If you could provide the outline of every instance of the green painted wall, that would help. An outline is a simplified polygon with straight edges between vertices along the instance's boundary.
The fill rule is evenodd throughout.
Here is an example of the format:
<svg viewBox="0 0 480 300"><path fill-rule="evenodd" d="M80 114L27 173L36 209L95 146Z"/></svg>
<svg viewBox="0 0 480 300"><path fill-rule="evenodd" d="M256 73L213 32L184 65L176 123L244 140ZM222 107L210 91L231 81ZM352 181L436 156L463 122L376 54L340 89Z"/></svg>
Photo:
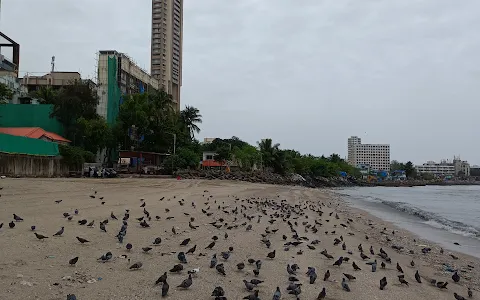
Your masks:
<svg viewBox="0 0 480 300"><path fill-rule="evenodd" d="M40 127L45 130L51 132L56 133L63 136L63 126L54 118L49 118L54 105L49 104L42 104L38 105L32 104L4 104L0 106L0 127Z"/></svg>

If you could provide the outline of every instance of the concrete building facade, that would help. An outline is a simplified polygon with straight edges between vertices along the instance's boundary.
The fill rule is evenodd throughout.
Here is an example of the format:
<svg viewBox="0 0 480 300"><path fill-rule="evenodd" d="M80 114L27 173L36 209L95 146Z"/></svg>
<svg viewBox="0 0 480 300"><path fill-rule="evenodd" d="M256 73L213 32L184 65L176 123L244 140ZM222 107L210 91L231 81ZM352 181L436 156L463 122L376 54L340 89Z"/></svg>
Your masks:
<svg viewBox="0 0 480 300"><path fill-rule="evenodd" d="M172 95L177 111L180 111L180 100L182 80L182 63L183 41L183 0L152 0L152 22L151 45L151 74L160 81L161 86L167 93Z"/></svg>
<svg viewBox="0 0 480 300"><path fill-rule="evenodd" d="M432 161L428 161L421 165L416 165L415 167L418 173L427 173L432 174L439 177L448 176L465 176L467 177L471 175L470 165L467 161L463 161L458 157L454 157L453 161L443 160L438 163Z"/></svg>
<svg viewBox="0 0 480 300"><path fill-rule="evenodd" d="M349 164L356 167L361 166L369 166L371 170L382 171L390 171L390 144L361 144L361 137L353 136L348 139L348 157L347 159Z"/></svg>
<svg viewBox="0 0 480 300"><path fill-rule="evenodd" d="M99 51L98 62L97 85L97 91L99 98L99 103L97 107L97 113L105 118L109 123L113 123L116 119L123 96L138 93L157 91L161 89L159 81L153 77L147 72L140 67L127 55L114 50L106 50L104 51Z"/></svg>
<svg viewBox="0 0 480 300"><path fill-rule="evenodd" d="M2 83L6 85L13 93L13 97L9 102L9 103L14 104L20 104L23 97L27 97L28 95L28 91L27 87L23 86L20 81L15 75L15 73L6 71L0 71L0 83Z"/></svg>
<svg viewBox="0 0 480 300"><path fill-rule="evenodd" d="M42 87L50 87L54 89L59 89L62 87L73 84L77 81L81 81L81 76L79 72L51 72L41 76L34 76L27 74L21 79L21 84L27 87L28 91L30 92L38 90Z"/></svg>

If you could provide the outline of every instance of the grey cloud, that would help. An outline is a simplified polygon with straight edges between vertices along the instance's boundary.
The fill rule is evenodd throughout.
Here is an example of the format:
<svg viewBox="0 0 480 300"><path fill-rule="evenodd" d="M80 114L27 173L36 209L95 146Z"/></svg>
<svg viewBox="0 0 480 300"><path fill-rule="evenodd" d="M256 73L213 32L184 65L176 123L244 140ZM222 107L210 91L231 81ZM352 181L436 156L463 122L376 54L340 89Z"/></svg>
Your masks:
<svg viewBox="0 0 480 300"><path fill-rule="evenodd" d="M437 160L459 154L473 163L480 163L477 150L480 145L476 123L479 108L480 42L477 32L480 27L480 2L473 0L454 1L448 0L361 0L304 0L300 1L284 0L184 0L184 58L182 103L197 106L204 116L201 137L236 135L252 143L264 137L271 137L285 147L320 155L335 152L346 156L346 138L351 135L360 135L365 142L391 143L392 158L420 163L426 160ZM50 55L56 55L58 68L64 70L81 70L85 76L94 74L95 52L101 49L116 49L127 53L148 70L150 45L150 1L110 0L46 0L3 1L2 30L22 44L22 70L48 71ZM22 15L28 22L18 23L18 15Z"/></svg>

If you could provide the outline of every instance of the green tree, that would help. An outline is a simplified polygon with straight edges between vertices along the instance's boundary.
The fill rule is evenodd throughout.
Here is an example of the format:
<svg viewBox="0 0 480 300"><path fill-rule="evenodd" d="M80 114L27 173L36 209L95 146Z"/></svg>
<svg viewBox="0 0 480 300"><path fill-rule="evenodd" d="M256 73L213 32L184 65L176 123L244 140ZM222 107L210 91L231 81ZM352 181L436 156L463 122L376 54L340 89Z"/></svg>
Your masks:
<svg viewBox="0 0 480 300"><path fill-rule="evenodd" d="M278 155L280 144L273 144L272 139L268 138L264 139L263 139L259 142L257 142L260 152L263 166L270 168L274 168L276 164L275 160L276 160Z"/></svg>
<svg viewBox="0 0 480 300"><path fill-rule="evenodd" d="M10 100L12 100L14 94L13 93L13 92L6 84L0 83L0 104L4 104L9 103Z"/></svg>
<svg viewBox="0 0 480 300"><path fill-rule="evenodd" d="M75 133L77 132L77 120L81 117L88 119L97 118L96 109L98 102L98 98L95 90L92 89L88 84L81 82L75 82L71 85L66 86L59 91L58 95L54 98L53 109L51 116L56 118L63 125L65 132L67 138L73 141Z"/></svg>
<svg viewBox="0 0 480 300"><path fill-rule="evenodd" d="M47 87L42 87L39 89L30 93L33 98L35 98L40 99L41 104L55 104L57 99L58 93L58 91L49 86L45 86Z"/></svg>
<svg viewBox="0 0 480 300"><path fill-rule="evenodd" d="M408 161L405 165L405 171L406 175L408 178L412 178L416 177L416 170L412 162L410 161Z"/></svg>
<svg viewBox="0 0 480 300"><path fill-rule="evenodd" d="M180 112L180 117L182 122L187 128L189 132L191 138L193 139L195 134L200 132L200 129L197 124L201 124L202 122L202 115L201 115L199 110L196 108L192 106L186 106L185 109Z"/></svg>
<svg viewBox="0 0 480 300"><path fill-rule="evenodd" d="M107 145L109 134L110 129L104 118L100 117L95 119L88 120L82 117L77 120L78 129L77 138L81 137L81 144L84 149L93 153L97 153L99 150L104 149Z"/></svg>
<svg viewBox="0 0 480 300"><path fill-rule="evenodd" d="M247 170L252 170L254 166L255 166L259 167L260 159L260 153L257 148L246 143L247 144L242 147L235 147L233 151L233 154L236 161L241 167L242 169Z"/></svg>

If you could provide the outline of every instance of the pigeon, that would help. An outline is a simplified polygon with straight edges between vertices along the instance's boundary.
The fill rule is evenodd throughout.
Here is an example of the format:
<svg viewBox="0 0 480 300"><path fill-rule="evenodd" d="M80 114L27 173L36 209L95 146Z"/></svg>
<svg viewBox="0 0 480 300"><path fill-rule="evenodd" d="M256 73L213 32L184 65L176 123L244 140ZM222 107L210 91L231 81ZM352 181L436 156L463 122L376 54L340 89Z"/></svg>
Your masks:
<svg viewBox="0 0 480 300"><path fill-rule="evenodd" d="M76 265L77 261L78 263L79 257L75 257L69 260L69 265L72 266Z"/></svg>
<svg viewBox="0 0 480 300"><path fill-rule="evenodd" d="M32 225L31 228L32 231L35 231L36 227L37 226Z"/></svg>
<svg viewBox="0 0 480 300"><path fill-rule="evenodd" d="M24 221L24 219L15 214L13 214L13 216L14 220L18 222L19 221Z"/></svg>
<svg viewBox="0 0 480 300"><path fill-rule="evenodd" d="M329 279L330 275L330 273L328 269L325 273L324 277L324 281L327 281Z"/></svg>
<svg viewBox="0 0 480 300"><path fill-rule="evenodd" d="M221 252L222 258L226 260L228 260L228 259L230 256L230 252Z"/></svg>
<svg viewBox="0 0 480 300"><path fill-rule="evenodd" d="M9 223L9 227L12 229L17 225L13 222L15 221L12 221Z"/></svg>
<svg viewBox="0 0 480 300"><path fill-rule="evenodd" d="M410 262L410 266L413 267L415 266L415 262L413 260Z"/></svg>
<svg viewBox="0 0 480 300"><path fill-rule="evenodd" d="M250 282L256 286L259 284L263 283L265 281L263 281L256 279L252 279Z"/></svg>
<svg viewBox="0 0 480 300"><path fill-rule="evenodd" d="M250 291L253 290L253 289L255 285L250 282L248 282L248 281L244 279L243 281L245 285L246 289Z"/></svg>
<svg viewBox="0 0 480 300"><path fill-rule="evenodd" d="M155 239L153 243L153 245L159 245L161 243L162 239L159 237L155 238Z"/></svg>
<svg viewBox="0 0 480 300"><path fill-rule="evenodd" d="M437 282L436 285L439 289L447 289L448 282Z"/></svg>
<svg viewBox="0 0 480 300"><path fill-rule="evenodd" d="M318 294L317 300L320 300L325 299L326 295L326 290L324 286L323 288L319 295Z"/></svg>
<svg viewBox="0 0 480 300"><path fill-rule="evenodd" d="M221 263L217 265L216 264L216 268L217 272L225 276L226 276L225 269L224 270L224 265L225 264Z"/></svg>
<svg viewBox="0 0 480 300"><path fill-rule="evenodd" d="M473 297L473 294L471 288L468 288L468 297L471 298Z"/></svg>
<svg viewBox="0 0 480 300"><path fill-rule="evenodd" d="M252 300L260 300L259 296L258 298L259 290L255 290L254 292L255 293L244 297L243 298L243 299Z"/></svg>
<svg viewBox="0 0 480 300"><path fill-rule="evenodd" d="M180 287L186 289L187 289L191 286L193 282L192 280L192 276L190 273L189 276L187 279L183 280L183 282L179 285L176 287Z"/></svg>
<svg viewBox="0 0 480 300"><path fill-rule="evenodd" d="M55 203L58 204L62 202L64 200L55 200Z"/></svg>
<svg viewBox="0 0 480 300"><path fill-rule="evenodd" d="M458 293L454 293L454 298L457 300L466 300L466 298L457 294Z"/></svg>
<svg viewBox="0 0 480 300"><path fill-rule="evenodd" d="M355 280L356 278L355 276L345 273L342 274L350 281Z"/></svg>
<svg viewBox="0 0 480 300"><path fill-rule="evenodd" d="M271 259L275 258L276 252L276 250L273 250L273 251L267 254L267 257Z"/></svg>
<svg viewBox="0 0 480 300"><path fill-rule="evenodd" d="M166 280L163 282L162 289L162 297L163 297L167 296L169 289L169 285Z"/></svg>
<svg viewBox="0 0 480 300"><path fill-rule="evenodd" d="M89 241L83 238L77 236L76 238L79 242L83 244L89 242Z"/></svg>
<svg viewBox="0 0 480 300"><path fill-rule="evenodd" d="M118 219L113 213L113 212L112 210L110 217L115 220L119 220Z"/></svg>
<svg viewBox="0 0 480 300"><path fill-rule="evenodd" d="M422 283L420 275L418 271L418 269L415 274L415 278L418 283Z"/></svg>
<svg viewBox="0 0 480 300"><path fill-rule="evenodd" d="M396 269L397 267L398 272L403 273L404 273L402 268L401 267L397 261Z"/></svg>
<svg viewBox="0 0 480 300"><path fill-rule="evenodd" d="M36 233L34 233L37 238L37 239L42 240L48 238L47 236L42 235L35 232Z"/></svg>
<svg viewBox="0 0 480 300"><path fill-rule="evenodd" d="M143 264L141 262L137 262L135 263L128 268L131 270L137 270L141 268L142 268Z"/></svg>
<svg viewBox="0 0 480 300"><path fill-rule="evenodd" d="M142 250L146 253L147 253L154 248L151 247L142 247Z"/></svg>
<svg viewBox="0 0 480 300"><path fill-rule="evenodd" d="M343 278L342 281L341 285L343 289L344 290L348 292L350 292L350 289L347 283L346 282L345 278Z"/></svg>
<svg viewBox="0 0 480 300"><path fill-rule="evenodd" d="M186 254L193 254L195 252L196 248L197 245L193 245L195 246L193 247L186 252Z"/></svg>
<svg viewBox="0 0 480 300"><path fill-rule="evenodd" d="M334 266L341 266L341 265L343 261L343 257L341 257L336 261L335 262L333 265Z"/></svg>
<svg viewBox="0 0 480 300"><path fill-rule="evenodd" d="M179 252L177 256L178 260L182 263L186 263L185 264L187 263L186 257L184 252Z"/></svg>
<svg viewBox="0 0 480 300"><path fill-rule="evenodd" d="M188 239L183 240L181 244L179 245L184 246L188 245L188 243L189 243L191 239L190 238L186 238Z"/></svg>
<svg viewBox="0 0 480 300"><path fill-rule="evenodd" d="M107 232L106 228L105 223L102 222L101 221L99 226L100 228L103 232Z"/></svg>
<svg viewBox="0 0 480 300"><path fill-rule="evenodd" d="M183 270L183 265L181 264L175 264L173 268L169 270L169 271L173 273L177 273Z"/></svg>
<svg viewBox="0 0 480 300"><path fill-rule="evenodd" d="M240 263L239 263L236 265L238 270L243 270L245 268L245 264L242 262Z"/></svg>
<svg viewBox="0 0 480 300"><path fill-rule="evenodd" d="M276 287L276 291L274 292L272 300L280 300L281 296L281 292L279 287Z"/></svg>
<svg viewBox="0 0 480 300"><path fill-rule="evenodd" d="M156 280L155 285L159 284L160 283L165 283L167 278L167 272L163 272L165 273L162 275Z"/></svg>
<svg viewBox="0 0 480 300"><path fill-rule="evenodd" d="M225 295L225 291L224 290L221 286L216 286L218 287L215 287L211 295L213 297L221 297Z"/></svg>
<svg viewBox="0 0 480 300"><path fill-rule="evenodd" d="M102 262L106 262L110 260L113 256L112 252L108 251L110 252L108 252L100 257L98 260L101 260Z"/></svg>
<svg viewBox="0 0 480 300"><path fill-rule="evenodd" d="M456 271L452 276L453 277L451 277L454 282L457 283L460 281L460 277Z"/></svg>
<svg viewBox="0 0 480 300"><path fill-rule="evenodd" d="M206 247L204 248L206 249L212 249L215 245L215 241L213 241Z"/></svg>
<svg viewBox="0 0 480 300"><path fill-rule="evenodd" d="M210 264L210 268L214 268L215 267L217 263L217 259L216 254L214 254L211 260Z"/></svg>
<svg viewBox="0 0 480 300"><path fill-rule="evenodd" d="M291 268L290 264L287 264L287 273L291 275L296 275L296 272Z"/></svg>
<svg viewBox="0 0 480 300"><path fill-rule="evenodd" d="M77 300L76 296L73 294L68 294L67 296L67 300Z"/></svg>
<svg viewBox="0 0 480 300"><path fill-rule="evenodd" d="M309 282L310 284L314 284L315 280L316 282L317 276L316 272L314 268L309 269L312 270L306 274L310 275L309 276Z"/></svg>
<svg viewBox="0 0 480 300"><path fill-rule="evenodd" d="M380 281L380 290L384 290L387 284L387 280L386 277L383 277Z"/></svg>
<svg viewBox="0 0 480 300"><path fill-rule="evenodd" d="M408 286L409 284L404 278L402 275L399 275L398 278L399 278L399 282L402 284L404 284Z"/></svg>

